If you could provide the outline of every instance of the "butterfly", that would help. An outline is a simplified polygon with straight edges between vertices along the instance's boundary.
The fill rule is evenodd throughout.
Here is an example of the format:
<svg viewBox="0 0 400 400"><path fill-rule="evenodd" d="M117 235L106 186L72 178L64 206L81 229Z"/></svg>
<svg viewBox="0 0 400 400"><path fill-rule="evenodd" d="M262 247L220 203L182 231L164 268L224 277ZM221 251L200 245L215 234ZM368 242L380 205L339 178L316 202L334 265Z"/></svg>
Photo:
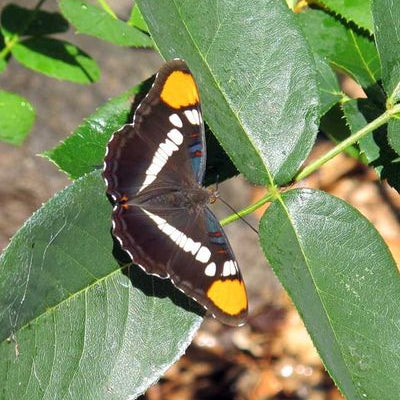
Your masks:
<svg viewBox="0 0 400 400"><path fill-rule="evenodd" d="M246 289L238 265L227 238L216 217L207 206L213 199L213 194L202 186L206 163L206 147L203 121L198 90L195 80L184 60L175 59L166 63L158 72L152 86L135 111L132 123L125 125L111 137L106 150L103 175L107 188L107 192L115 204L112 216L113 234L130 258L147 273L162 278L169 278L176 287L199 303L216 318L229 325L240 325L244 323L248 307Z"/></svg>

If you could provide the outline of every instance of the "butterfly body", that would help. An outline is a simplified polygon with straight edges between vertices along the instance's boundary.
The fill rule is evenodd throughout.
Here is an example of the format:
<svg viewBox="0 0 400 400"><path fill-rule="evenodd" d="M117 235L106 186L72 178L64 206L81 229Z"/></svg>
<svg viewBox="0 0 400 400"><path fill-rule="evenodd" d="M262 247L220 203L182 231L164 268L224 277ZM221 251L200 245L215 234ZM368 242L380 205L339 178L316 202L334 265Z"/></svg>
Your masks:
<svg viewBox="0 0 400 400"><path fill-rule="evenodd" d="M107 147L103 174L107 187L107 192L115 203L113 213L113 233L132 260L148 273L172 280L176 287L196 300L223 322L232 325L242 324L247 313L247 296L242 278L229 243L218 221L207 205L214 199L213 194L201 186L204 175L206 160L204 129L198 91L193 76L184 62L179 59L166 63L157 75L154 84L135 112L133 123L126 125L113 135Z"/></svg>
<svg viewBox="0 0 400 400"><path fill-rule="evenodd" d="M171 209L171 210L185 208L190 212L194 212L200 208L205 206L211 202L212 196L209 191L199 186L198 188L192 187L188 188L170 189L169 190L161 189L155 193L153 193L146 191L142 194L137 195L130 199L125 198L119 201L120 205L137 206L150 210L155 210L160 208Z"/></svg>

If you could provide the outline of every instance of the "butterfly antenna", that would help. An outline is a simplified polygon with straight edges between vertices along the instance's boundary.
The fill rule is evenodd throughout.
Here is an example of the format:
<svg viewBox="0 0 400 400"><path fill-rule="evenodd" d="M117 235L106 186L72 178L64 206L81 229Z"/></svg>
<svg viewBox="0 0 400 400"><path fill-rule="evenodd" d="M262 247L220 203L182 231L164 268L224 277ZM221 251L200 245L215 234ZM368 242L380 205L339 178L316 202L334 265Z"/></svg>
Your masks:
<svg viewBox="0 0 400 400"><path fill-rule="evenodd" d="M259 232L233 208L233 207L220 197L218 189L219 185L219 175L217 174L215 183L216 187L214 193L215 199L218 198L220 199L223 204L224 204L239 217L239 219L243 221L246 225L258 235Z"/></svg>
<svg viewBox="0 0 400 400"><path fill-rule="evenodd" d="M222 202L224 204L239 217L242 221L258 235L259 232L245 219L229 204L224 200L220 197L218 197Z"/></svg>

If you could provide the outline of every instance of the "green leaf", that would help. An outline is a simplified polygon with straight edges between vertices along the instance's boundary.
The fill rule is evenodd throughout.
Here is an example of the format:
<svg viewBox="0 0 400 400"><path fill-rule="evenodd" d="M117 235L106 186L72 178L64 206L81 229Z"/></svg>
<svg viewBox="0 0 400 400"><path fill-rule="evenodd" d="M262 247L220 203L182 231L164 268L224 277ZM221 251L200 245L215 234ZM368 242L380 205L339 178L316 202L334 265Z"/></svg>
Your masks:
<svg viewBox="0 0 400 400"><path fill-rule="evenodd" d="M288 191L267 210L260 223L260 238L263 249L272 267L294 302L326 367L347 400L375 399L392 400L400 391L400 382L398 378L400 371L399 325L400 317L400 280L396 265L384 241L372 225L356 210L346 203L326 193L307 189Z"/></svg>
<svg viewBox="0 0 400 400"><path fill-rule="evenodd" d="M371 10L371 0L319 0L324 5L330 10L339 15L343 18L348 22L354 22L357 26L366 30L371 34L373 33L373 26Z"/></svg>
<svg viewBox="0 0 400 400"><path fill-rule="evenodd" d="M129 25L137 28L143 31L148 33L149 32L148 27L136 3L132 8L130 17L128 23Z"/></svg>
<svg viewBox="0 0 400 400"><path fill-rule="evenodd" d="M343 117L346 122L349 132L349 136L355 133L367 125L367 121L360 108L367 106L367 101L359 99L348 99L340 105L343 112ZM371 158L371 154L375 152L378 146L374 141L373 136L373 132L364 137L359 141L359 147L361 152L360 156L361 156L364 163L368 164L372 164L375 157ZM377 166L376 170L379 175L383 167Z"/></svg>
<svg viewBox="0 0 400 400"><path fill-rule="evenodd" d="M35 120L35 110L28 100L18 95L0 90L0 140L16 145L20 145L28 134Z"/></svg>
<svg viewBox="0 0 400 400"><path fill-rule="evenodd" d="M397 119L389 121L388 126L388 142L391 147L397 154L400 158L400 120ZM399 172L400 174L400 170L399 168Z"/></svg>
<svg viewBox="0 0 400 400"><path fill-rule="evenodd" d="M341 92L337 77L330 66L320 57L316 55L315 60L316 67L317 71L317 80L320 97L320 115L321 117L326 114L329 110L343 98L343 93Z"/></svg>
<svg viewBox="0 0 400 400"><path fill-rule="evenodd" d="M82 178L55 196L28 220L12 240L0 260L0 364L1 398L9 400L68 399L102 399L117 400L137 397L165 371L184 352L200 323L199 308L168 281L149 276L135 266L122 269L113 256L117 251L110 233L112 207L105 194L104 182L97 172Z"/></svg>
<svg viewBox="0 0 400 400"><path fill-rule="evenodd" d="M66 32L69 26L67 21L58 13L53 13L46 11L28 9L15 4L9 4L2 9L1 18L1 29L6 37L10 37L16 34L18 35L35 36Z"/></svg>
<svg viewBox="0 0 400 400"><path fill-rule="evenodd" d="M15 45L12 50L12 54L20 63L26 67L49 76L60 79L82 84L86 84L94 82L98 80L100 76L100 72L96 62L85 53L73 45L67 42L49 38L43 38L39 37L25 40Z"/></svg>
<svg viewBox="0 0 400 400"><path fill-rule="evenodd" d="M387 126L385 125L361 139L359 143L360 149L365 156L369 164L374 167L376 171L382 180L386 179L390 185L400 192L399 156L390 146L388 142ZM374 120L384 112L383 108L368 99L353 99L343 104L343 109L352 134L363 128L368 123Z"/></svg>
<svg viewBox="0 0 400 400"><path fill-rule="evenodd" d="M72 25L74 25L78 32L96 37L110 42L117 45L123 46L148 47L152 47L152 41L150 37L140 30L130 26L126 23L118 19L114 18L104 10L97 7L83 0L60 0L59 5L62 13Z"/></svg>
<svg viewBox="0 0 400 400"><path fill-rule="evenodd" d="M71 179L75 179L103 165L106 146L112 134L116 131L123 125L129 122L131 117L134 98L136 105L149 88L153 79L151 79L133 87L123 94L111 99L85 120L83 124L76 129L74 133L63 142L56 147L42 154L53 162L63 171L68 174Z"/></svg>
<svg viewBox="0 0 400 400"><path fill-rule="evenodd" d="M345 118L341 104L337 104L329 110L321 119L320 126L321 131L330 139L336 144L340 143L351 135L351 131ZM346 148L345 153L352 157L364 162L361 157L359 149L355 144Z"/></svg>
<svg viewBox="0 0 400 400"><path fill-rule="evenodd" d="M400 37L400 28L399 24L400 16L400 6L392 0L372 0L372 9L375 28L375 39L382 67L382 79L385 90L389 98L388 101L393 104L399 100L400 92L400 61L399 57L400 47L400 41L395 39Z"/></svg>
<svg viewBox="0 0 400 400"><path fill-rule="evenodd" d="M384 87L388 97L387 103L389 107L400 101L400 60L399 56L400 48L400 41L395 39L400 37L400 28L399 24L400 16L400 9L399 5L391 0L381 0L378 2L374 0L372 3L372 7L375 30L375 38L382 66L382 78ZM388 127L388 141L392 148L400 155L400 123L397 119L389 122Z"/></svg>
<svg viewBox="0 0 400 400"><path fill-rule="evenodd" d="M7 60L9 57L1 55L0 58L0 74L6 69L7 65ZM0 29L0 54L3 52L5 47L4 38Z"/></svg>
<svg viewBox="0 0 400 400"><path fill-rule="evenodd" d="M321 57L325 58L335 67L350 75L364 87L368 87L376 83L380 78L380 62L373 40L343 24L332 16L320 10L307 10L297 15L302 26L304 32L313 52Z"/></svg>
<svg viewBox="0 0 400 400"><path fill-rule="evenodd" d="M318 98L313 60L293 14L284 2L272 0L257 0L250 2L232 2L228 0L213 2L196 2L196 6L184 0L166 0L162 2L139 0L137 3L149 27L151 35L162 55L167 59L178 57L185 59L197 79L201 94L202 106L207 123L238 169L252 182L265 184L273 178L279 184L289 182L309 152L314 142L317 128L318 111ZM285 33L276 40L278 30Z"/></svg>

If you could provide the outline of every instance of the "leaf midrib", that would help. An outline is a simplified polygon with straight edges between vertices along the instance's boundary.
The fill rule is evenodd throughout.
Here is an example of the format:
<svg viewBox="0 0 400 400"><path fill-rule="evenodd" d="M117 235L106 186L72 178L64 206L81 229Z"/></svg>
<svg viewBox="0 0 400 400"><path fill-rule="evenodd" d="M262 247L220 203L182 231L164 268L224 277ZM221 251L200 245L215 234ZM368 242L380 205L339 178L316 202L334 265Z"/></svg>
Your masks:
<svg viewBox="0 0 400 400"><path fill-rule="evenodd" d="M283 209L286 214L294 233L300 250L302 255L309 274L316 290L316 293L319 299L332 332L336 343L340 352L342 360L348 371L351 377L352 383L353 381L353 386L361 398L362 394L359 389L355 383L353 379L353 374L346 361L342 347L338 339L334 328L330 318L329 314L326 309L325 305L320 295L323 292L318 287L313 276L306 254L305 250L300 240L300 237L297 232L294 222L291 217L290 213L280 193L277 198Z"/></svg>
<svg viewBox="0 0 400 400"><path fill-rule="evenodd" d="M79 290L52 306L46 307L44 311L39 314L20 327L15 331L11 333L19 332L27 328L31 325L36 323L38 319L54 311L66 302L83 293L84 293L96 285L99 284L107 279L120 272L125 268L126 268L130 265L129 263L118 267L114 270L100 278L97 279L93 282ZM0 342L0 345L7 341L8 337Z"/></svg>
<svg viewBox="0 0 400 400"><path fill-rule="evenodd" d="M172 0L173 5L174 5L179 16L183 26L190 40L193 44L210 75L215 85L221 94L230 111L237 123L237 124L245 134L245 136L254 150L261 162L261 163L265 168L270 185L273 185L272 174L270 173L270 169L266 162L261 155L259 151L253 142L253 140L247 135L245 130L238 115L233 110L226 94L222 89L216 80L212 72L211 68L207 62L190 32L189 28L186 24L178 6L175 0Z"/></svg>
<svg viewBox="0 0 400 400"><path fill-rule="evenodd" d="M355 36L353 30L351 30L349 31L351 39L353 43L353 46L355 49L360 58L361 61L364 66L366 71L370 77L373 83L376 83L376 79L369 67L369 66L364 57L360 49Z"/></svg>

